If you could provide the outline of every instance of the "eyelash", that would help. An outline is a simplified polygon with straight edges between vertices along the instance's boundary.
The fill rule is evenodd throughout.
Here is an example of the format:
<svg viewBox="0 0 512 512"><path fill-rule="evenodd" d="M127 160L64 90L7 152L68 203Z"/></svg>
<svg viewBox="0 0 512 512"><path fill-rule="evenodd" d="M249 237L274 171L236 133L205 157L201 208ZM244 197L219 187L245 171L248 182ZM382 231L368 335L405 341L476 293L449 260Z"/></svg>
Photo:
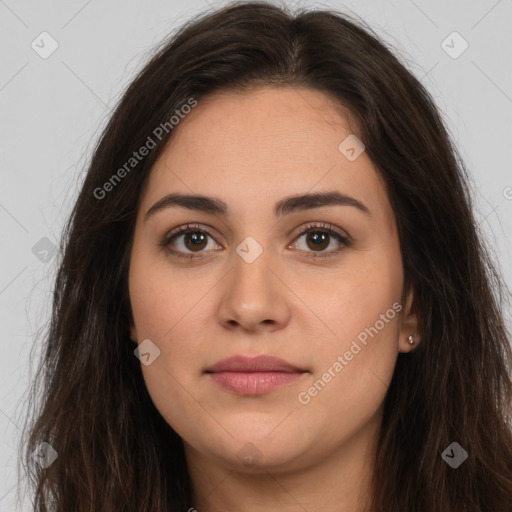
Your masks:
<svg viewBox="0 0 512 512"><path fill-rule="evenodd" d="M305 252L311 252L313 258L326 258L338 253L346 247L351 245L350 239L337 231L331 224L317 223L310 223L296 236L294 240L298 240L302 236L311 232L321 232L333 237L339 242L343 244L341 248L333 250L320 252L312 251L302 251ZM191 260L201 258L201 252L184 254L168 247L177 237L185 234L196 233L204 234L214 239L210 231L206 228L195 225L187 224L176 229L165 236L159 244L162 249L173 255Z"/></svg>

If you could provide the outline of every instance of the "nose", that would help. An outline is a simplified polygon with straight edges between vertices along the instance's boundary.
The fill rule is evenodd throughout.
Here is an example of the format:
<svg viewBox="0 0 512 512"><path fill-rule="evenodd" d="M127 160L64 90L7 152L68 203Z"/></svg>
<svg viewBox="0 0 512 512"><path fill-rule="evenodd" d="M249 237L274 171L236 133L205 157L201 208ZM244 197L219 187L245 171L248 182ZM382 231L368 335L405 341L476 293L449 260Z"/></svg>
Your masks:
<svg viewBox="0 0 512 512"><path fill-rule="evenodd" d="M225 328L252 331L271 332L281 329L287 325L291 316L291 305L289 301L292 295L280 277L279 266L276 262L272 262L270 253L265 251L256 259L250 263L236 253L233 254L233 269L223 281L223 289L217 313L220 322Z"/></svg>

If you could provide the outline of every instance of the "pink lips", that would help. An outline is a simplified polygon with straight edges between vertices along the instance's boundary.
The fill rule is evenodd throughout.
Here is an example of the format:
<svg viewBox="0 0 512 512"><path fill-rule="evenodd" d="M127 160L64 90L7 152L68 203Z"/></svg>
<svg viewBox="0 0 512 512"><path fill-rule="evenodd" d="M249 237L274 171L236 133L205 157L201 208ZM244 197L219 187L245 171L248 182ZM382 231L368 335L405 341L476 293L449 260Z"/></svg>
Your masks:
<svg viewBox="0 0 512 512"><path fill-rule="evenodd" d="M292 382L301 377L306 372L281 359L270 356L263 355L254 357L237 356L222 360L206 370L206 373L211 375L212 379L219 385L224 388L237 394L252 396L264 394L269 392L279 387Z"/></svg>

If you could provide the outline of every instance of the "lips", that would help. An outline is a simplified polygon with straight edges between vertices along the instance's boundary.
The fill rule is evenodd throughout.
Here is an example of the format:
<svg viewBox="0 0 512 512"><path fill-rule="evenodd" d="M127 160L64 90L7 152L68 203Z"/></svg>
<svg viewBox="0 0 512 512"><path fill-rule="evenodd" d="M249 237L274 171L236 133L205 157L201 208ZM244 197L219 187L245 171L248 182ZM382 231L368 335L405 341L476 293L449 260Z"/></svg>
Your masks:
<svg viewBox="0 0 512 512"><path fill-rule="evenodd" d="M207 373L213 373L230 371L233 372L273 372L300 373L305 371L298 368L282 359L271 356L262 355L260 356L251 357L243 356L236 356L225 359L218 362L206 370Z"/></svg>
<svg viewBox="0 0 512 512"><path fill-rule="evenodd" d="M222 360L210 367L205 371L215 383L224 389L239 395L253 396L265 394L275 389L295 381L304 375L307 371L299 368L282 359L271 356L260 355L255 357L237 356Z"/></svg>

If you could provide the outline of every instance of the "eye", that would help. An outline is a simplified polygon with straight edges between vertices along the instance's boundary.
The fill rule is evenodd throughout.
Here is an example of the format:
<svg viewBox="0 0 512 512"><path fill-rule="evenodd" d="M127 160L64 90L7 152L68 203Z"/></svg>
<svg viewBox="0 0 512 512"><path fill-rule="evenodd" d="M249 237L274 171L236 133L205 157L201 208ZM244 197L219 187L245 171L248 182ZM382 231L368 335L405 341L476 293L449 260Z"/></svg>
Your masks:
<svg viewBox="0 0 512 512"><path fill-rule="evenodd" d="M187 224L186 226L181 226L177 228L164 237L160 244L161 248L177 256L191 259L203 257L201 253L211 250L223 249L220 245L213 243L214 240L209 230L201 226ZM298 245L298 250L305 252L310 252L312 257L329 257L350 245L350 238L342 234L333 226L329 224L317 223L311 223L295 238L295 240L288 248ZM333 239L339 247L326 251L333 243ZM298 242L305 236L305 245Z"/></svg>
<svg viewBox="0 0 512 512"><path fill-rule="evenodd" d="M207 229L187 224L186 226L181 226L164 237L160 244L162 248L168 250L174 255L191 259L196 257L194 253L200 253L205 249L212 249L208 243L208 238L213 241L212 235Z"/></svg>
<svg viewBox="0 0 512 512"><path fill-rule="evenodd" d="M349 237L343 235L335 228L329 224L314 223L307 226L298 236L292 245L297 245L299 250L307 252L320 253L311 255L314 257L328 257L340 251L345 247L350 245ZM333 245L338 245L338 247L327 251L325 250ZM300 239L305 237L304 243L299 243Z"/></svg>

